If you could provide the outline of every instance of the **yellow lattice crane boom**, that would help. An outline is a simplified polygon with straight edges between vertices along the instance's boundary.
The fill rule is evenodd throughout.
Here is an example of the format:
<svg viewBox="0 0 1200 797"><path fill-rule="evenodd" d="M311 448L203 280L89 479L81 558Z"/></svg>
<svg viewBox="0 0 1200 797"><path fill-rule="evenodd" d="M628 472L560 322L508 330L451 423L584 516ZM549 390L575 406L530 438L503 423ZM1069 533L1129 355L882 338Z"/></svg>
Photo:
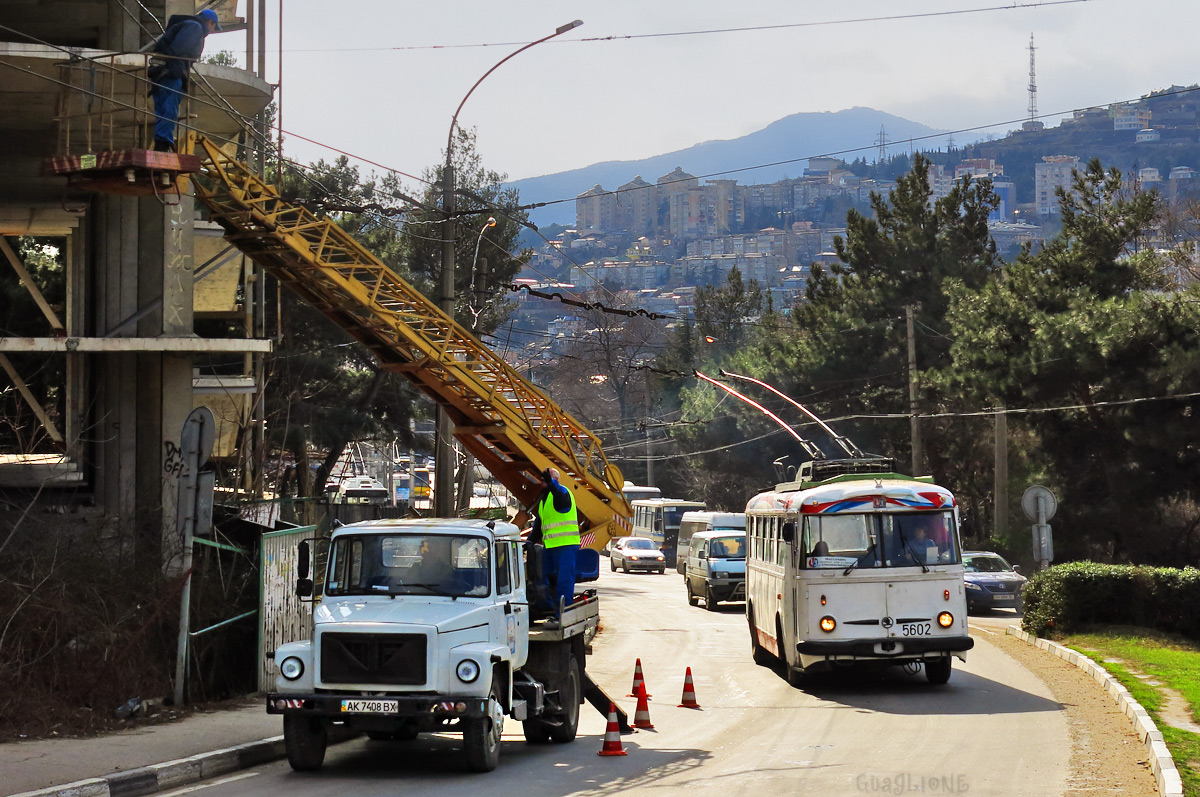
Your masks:
<svg viewBox="0 0 1200 797"><path fill-rule="evenodd" d="M540 472L555 466L575 496L581 520L585 522L584 546L602 548L611 537L628 535L630 508L622 493L623 480L619 469L606 461L597 437L332 221L282 199L274 188L207 138L198 137L195 150L205 172L196 182L196 198L210 210L212 220L225 230L225 239L370 349L384 369L404 374L424 393L447 410L454 424L454 436L506 486L523 506L531 506L542 490Z"/></svg>

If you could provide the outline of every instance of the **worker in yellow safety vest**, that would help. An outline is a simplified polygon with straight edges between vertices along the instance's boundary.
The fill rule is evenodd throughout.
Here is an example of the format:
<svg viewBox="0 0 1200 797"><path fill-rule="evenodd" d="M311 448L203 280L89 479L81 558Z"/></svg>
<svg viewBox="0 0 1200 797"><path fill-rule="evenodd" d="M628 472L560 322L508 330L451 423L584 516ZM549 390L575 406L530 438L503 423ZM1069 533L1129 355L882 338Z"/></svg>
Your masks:
<svg viewBox="0 0 1200 797"><path fill-rule="evenodd" d="M576 570L576 560L581 541L576 503L569 489L558 483L559 473L555 468L547 468L542 475L545 488L537 503L531 534L531 542L541 542L545 549L543 560L544 574L554 586L551 592L555 615L558 620L560 606L569 605L573 602Z"/></svg>

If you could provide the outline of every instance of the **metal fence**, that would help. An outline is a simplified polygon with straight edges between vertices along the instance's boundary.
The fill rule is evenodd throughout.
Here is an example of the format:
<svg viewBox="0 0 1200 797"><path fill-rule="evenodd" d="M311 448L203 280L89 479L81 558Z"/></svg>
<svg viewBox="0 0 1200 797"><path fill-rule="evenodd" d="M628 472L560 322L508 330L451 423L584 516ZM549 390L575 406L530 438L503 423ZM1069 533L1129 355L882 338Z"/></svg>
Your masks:
<svg viewBox="0 0 1200 797"><path fill-rule="evenodd" d="M312 626L313 601L300 599L294 592L299 563L298 546L300 541L317 536L317 526L312 525L265 533L261 539L260 568L260 590L261 622L259 638L259 690L273 691L278 671L272 654L281 644L310 638Z"/></svg>

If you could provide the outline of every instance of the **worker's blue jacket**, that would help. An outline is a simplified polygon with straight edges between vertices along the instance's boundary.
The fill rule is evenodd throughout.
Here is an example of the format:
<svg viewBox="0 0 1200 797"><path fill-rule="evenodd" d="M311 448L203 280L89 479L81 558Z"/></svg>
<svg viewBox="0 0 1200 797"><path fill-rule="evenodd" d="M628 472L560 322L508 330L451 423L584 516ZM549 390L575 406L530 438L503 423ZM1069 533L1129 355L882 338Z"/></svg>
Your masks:
<svg viewBox="0 0 1200 797"><path fill-rule="evenodd" d="M197 16L181 15L172 15L165 31L155 44L153 52L174 57L166 60L164 77L186 79L191 63L199 59L203 53L204 43L208 30L203 20Z"/></svg>

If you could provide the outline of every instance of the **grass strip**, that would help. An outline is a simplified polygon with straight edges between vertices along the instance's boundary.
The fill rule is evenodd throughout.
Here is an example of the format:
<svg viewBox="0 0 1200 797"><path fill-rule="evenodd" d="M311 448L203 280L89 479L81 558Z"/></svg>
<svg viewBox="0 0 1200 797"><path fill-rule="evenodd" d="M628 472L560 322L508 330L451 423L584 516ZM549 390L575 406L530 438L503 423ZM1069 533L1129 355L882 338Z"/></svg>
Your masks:
<svg viewBox="0 0 1200 797"><path fill-rule="evenodd" d="M1122 626L1112 626L1093 629L1066 637L1062 643L1094 660L1129 690L1131 694L1150 714L1161 731L1181 776L1185 795L1200 797L1200 735L1173 727L1162 721L1164 697L1159 688L1147 682L1146 676L1181 694L1186 701L1193 721L1200 721L1200 647L1187 639L1141 628Z"/></svg>

